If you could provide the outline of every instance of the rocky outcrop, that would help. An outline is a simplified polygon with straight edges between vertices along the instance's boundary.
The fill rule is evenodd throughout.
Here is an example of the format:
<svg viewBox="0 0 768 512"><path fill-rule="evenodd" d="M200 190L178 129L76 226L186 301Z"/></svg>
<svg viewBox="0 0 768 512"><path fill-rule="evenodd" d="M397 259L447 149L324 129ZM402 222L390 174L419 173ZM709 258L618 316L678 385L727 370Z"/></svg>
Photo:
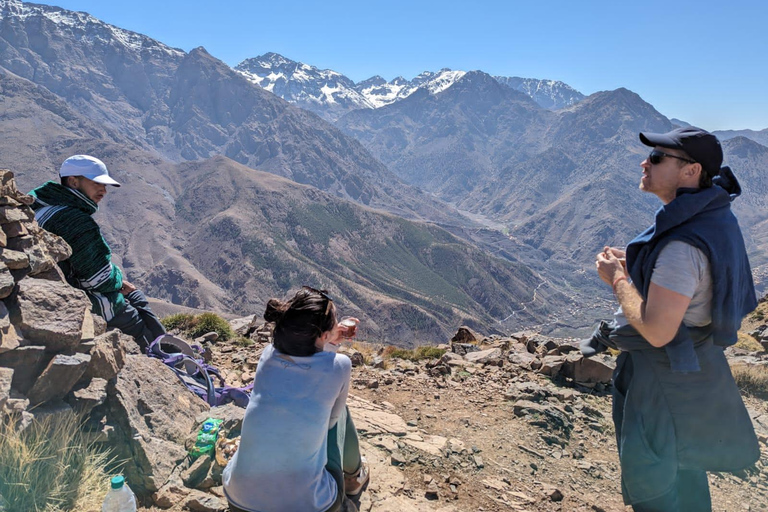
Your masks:
<svg viewBox="0 0 768 512"><path fill-rule="evenodd" d="M140 355L127 355L124 367L108 390L107 415L115 427L114 436L109 443L119 451L119 457L132 461L125 468L126 477L137 494L146 495L157 491L168 481L177 465L188 455L183 442L195 428L195 418L201 413L209 409L208 405L185 387L175 374L159 360Z"/></svg>
<svg viewBox="0 0 768 512"><path fill-rule="evenodd" d="M34 219L34 213L30 207L33 197L18 192L13 173L7 170L0 170L0 292L0 368L2 379L0 390L0 416L22 416L26 419L15 424L20 427L28 423L29 418L59 413L71 407L63 401L82 378L90 359L87 350L77 350L81 343L94 337L94 321L90 312L91 305L84 293L68 285L58 269L57 263L71 256L71 249L61 238L41 229Z"/></svg>

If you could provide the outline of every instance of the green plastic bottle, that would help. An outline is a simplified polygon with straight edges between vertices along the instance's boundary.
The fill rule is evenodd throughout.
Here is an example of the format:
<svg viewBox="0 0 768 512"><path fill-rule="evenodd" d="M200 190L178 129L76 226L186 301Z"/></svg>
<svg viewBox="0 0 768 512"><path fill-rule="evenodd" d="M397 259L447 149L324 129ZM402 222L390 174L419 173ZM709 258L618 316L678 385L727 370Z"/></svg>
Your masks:
<svg viewBox="0 0 768 512"><path fill-rule="evenodd" d="M208 418L202 425L197 435L197 439L195 445L189 452L190 456L195 459L202 455L213 453L218 436L219 431L223 420L219 419Z"/></svg>

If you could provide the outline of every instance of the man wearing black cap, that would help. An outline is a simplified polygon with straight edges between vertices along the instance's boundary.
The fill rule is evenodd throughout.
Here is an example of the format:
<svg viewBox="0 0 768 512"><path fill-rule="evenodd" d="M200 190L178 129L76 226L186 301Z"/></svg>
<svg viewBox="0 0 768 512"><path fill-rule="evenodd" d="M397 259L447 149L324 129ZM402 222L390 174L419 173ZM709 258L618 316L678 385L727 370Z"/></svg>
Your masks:
<svg viewBox="0 0 768 512"><path fill-rule="evenodd" d="M92 312L104 318L109 328L116 328L133 337L143 350L157 337L165 333L163 326L151 310L144 294L123 278L122 270L111 261L111 250L92 216L98 209L98 204L105 196L109 186L120 187L120 183L111 178L105 164L100 160L88 155L76 155L64 160L59 172L61 183L50 181L30 192L35 199L32 207L35 211L35 218L41 227L63 238L72 248L71 258L59 263L70 285L85 291L92 303Z"/></svg>
<svg viewBox="0 0 768 512"><path fill-rule="evenodd" d="M613 413L622 470L622 490L625 501L637 511L709 511L711 504L706 471L733 471L749 466L760 457L756 436L722 349L735 343L742 318L757 306L751 272L738 222L729 205L742 191L729 167L721 167L723 155L718 138L699 128L683 127L664 134L640 133L640 141L653 149L642 163L641 190L655 194L663 204L657 212L654 224L634 239L624 251L609 246L596 256L596 266L601 279L612 287L620 306L612 324L603 323L591 340L581 346L586 356L610 346L621 350L613 378Z"/></svg>

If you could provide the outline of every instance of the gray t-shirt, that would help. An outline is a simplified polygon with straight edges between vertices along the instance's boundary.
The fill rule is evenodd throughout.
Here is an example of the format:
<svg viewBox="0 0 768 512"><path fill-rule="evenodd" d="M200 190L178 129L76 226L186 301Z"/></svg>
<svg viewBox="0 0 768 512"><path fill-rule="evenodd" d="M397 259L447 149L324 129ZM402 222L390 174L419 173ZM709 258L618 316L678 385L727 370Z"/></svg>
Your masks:
<svg viewBox="0 0 768 512"><path fill-rule="evenodd" d="M711 323L712 284L709 261L702 251L682 241L672 241L666 245L657 258L651 279L652 283L691 298L690 304L683 318L683 323L688 326L704 326Z"/></svg>
<svg viewBox="0 0 768 512"><path fill-rule="evenodd" d="M650 282L689 297L691 301L682 322L687 326L694 327L708 325L711 321L712 285L709 261L702 251L682 241L672 241L663 248L656 261ZM620 306L614 315L618 326L623 326L628 323Z"/></svg>

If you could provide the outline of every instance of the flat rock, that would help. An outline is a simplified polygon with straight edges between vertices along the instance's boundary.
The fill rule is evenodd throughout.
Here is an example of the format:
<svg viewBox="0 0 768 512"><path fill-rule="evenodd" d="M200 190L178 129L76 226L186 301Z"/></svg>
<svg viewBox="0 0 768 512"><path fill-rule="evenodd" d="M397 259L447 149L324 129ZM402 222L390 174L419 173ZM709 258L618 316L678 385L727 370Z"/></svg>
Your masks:
<svg viewBox="0 0 768 512"><path fill-rule="evenodd" d="M193 512L223 512L229 510L228 502L212 494L194 490L190 492L190 494L186 497L184 506Z"/></svg>
<svg viewBox="0 0 768 512"><path fill-rule="evenodd" d="M502 350L499 348L491 348L491 349L468 353L464 356L466 360L472 362L480 364L484 364L497 363L501 360L502 354Z"/></svg>
<svg viewBox="0 0 768 512"><path fill-rule="evenodd" d="M448 442L448 439L444 437L435 435L422 435L414 433L410 433L399 439L404 443L412 447L437 457L442 456L444 450Z"/></svg>
<svg viewBox="0 0 768 512"><path fill-rule="evenodd" d="M159 360L141 355L129 355L114 384L109 386L108 416L115 425L117 456L129 461L125 467L125 474L133 490L140 496L146 496L157 491L167 482L175 466L188 455L183 443L196 426L195 417L209 409L207 404L185 386L172 371Z"/></svg>
<svg viewBox="0 0 768 512"><path fill-rule="evenodd" d="M12 322L17 325L25 339L39 345L45 345L50 352L57 352L74 349L81 340L84 316L90 312L91 304L84 292L65 283L41 279L27 278L19 282L15 301L9 306Z"/></svg>
<svg viewBox="0 0 768 512"><path fill-rule="evenodd" d="M0 250L0 259L9 269L14 270L23 269L29 267L29 257L25 252L13 250L6 248Z"/></svg>
<svg viewBox="0 0 768 512"><path fill-rule="evenodd" d="M91 358L89 355L77 353L71 356L60 354L56 355L37 379L35 383L27 395L31 404L35 405L62 398L68 393L82 376L86 369Z"/></svg>
<svg viewBox="0 0 768 512"><path fill-rule="evenodd" d="M350 395L347 402L351 412L353 420L358 431L366 433L366 435L389 434L397 436L405 436L410 430L405 421L398 415L385 411L383 407L358 397Z"/></svg>

